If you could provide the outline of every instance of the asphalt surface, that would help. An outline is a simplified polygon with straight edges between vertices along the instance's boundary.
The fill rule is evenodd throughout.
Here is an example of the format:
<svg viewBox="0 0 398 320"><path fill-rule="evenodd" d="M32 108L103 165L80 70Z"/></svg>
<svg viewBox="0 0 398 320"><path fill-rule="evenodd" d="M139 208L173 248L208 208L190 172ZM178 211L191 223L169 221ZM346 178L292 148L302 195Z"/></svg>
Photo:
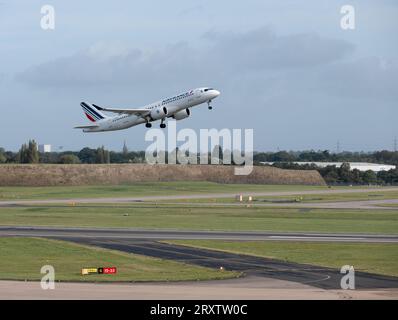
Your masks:
<svg viewBox="0 0 398 320"><path fill-rule="evenodd" d="M171 230L128 229L112 228L89 228L45 227L0 226L0 236L37 237L48 237L68 239L77 238L117 240L119 239L132 240L223 240L246 241L308 241L370 243L398 243L398 235L352 234L310 233L255 232L250 231L244 232L219 231Z"/></svg>
<svg viewBox="0 0 398 320"><path fill-rule="evenodd" d="M341 289L340 281L343 275L340 274L340 270L316 266L306 265L253 256L229 253L218 251L209 250L149 241L122 239L115 240L107 239L79 238L68 238L63 239L87 245L92 245L125 252L144 255L164 259L169 259L175 261L212 268L218 268L222 267L228 270L232 270L242 272L246 275L265 278L269 278L299 283L323 289ZM355 285L357 289L394 288L398 288L398 278L364 273L356 271L355 274Z"/></svg>
<svg viewBox="0 0 398 320"><path fill-rule="evenodd" d="M398 242L398 236L364 235L307 234L299 233L288 234L278 233L246 232L219 232L156 230L110 229L23 227L0 227L0 236L44 237L58 239L143 255L182 262L212 268L222 268L242 272L246 275L264 278L269 278L298 283L324 289L339 289L342 276L338 270L334 269L288 262L246 255L235 254L212 250L201 249L163 243L156 240L179 239L217 239L240 240L277 240L334 241L360 242L366 240L370 242ZM356 289L398 288L398 278L364 273L356 271Z"/></svg>

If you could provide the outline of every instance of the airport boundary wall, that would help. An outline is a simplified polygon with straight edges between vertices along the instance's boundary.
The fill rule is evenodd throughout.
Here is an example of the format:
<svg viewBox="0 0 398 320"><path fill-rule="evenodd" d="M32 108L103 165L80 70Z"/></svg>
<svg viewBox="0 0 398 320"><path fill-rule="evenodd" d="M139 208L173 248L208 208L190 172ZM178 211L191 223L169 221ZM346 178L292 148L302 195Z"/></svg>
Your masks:
<svg viewBox="0 0 398 320"><path fill-rule="evenodd" d="M234 166L218 165L159 165L137 164L79 164L75 165L33 164L5 164L0 166L0 186L57 186L62 185L66 186L81 185L108 185L129 184L140 182L173 181L205 181L221 183L274 184L321 185L326 185L324 180L316 170L288 170L265 166L254 166L253 171L247 176L234 175Z"/></svg>

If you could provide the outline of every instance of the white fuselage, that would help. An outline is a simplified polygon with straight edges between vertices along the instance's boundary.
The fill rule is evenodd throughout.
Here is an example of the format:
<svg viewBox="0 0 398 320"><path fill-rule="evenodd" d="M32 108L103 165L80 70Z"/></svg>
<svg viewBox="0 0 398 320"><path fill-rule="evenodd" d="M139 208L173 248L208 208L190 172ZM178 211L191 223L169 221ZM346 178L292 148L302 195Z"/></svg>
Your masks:
<svg viewBox="0 0 398 320"><path fill-rule="evenodd" d="M164 118L172 117L178 112L210 101L215 98L220 94L217 90L206 88L197 88L172 97L149 104L143 107L142 109L147 109L148 111L165 107L167 110L167 114ZM145 123L162 119L154 119L149 116L143 117L139 115L133 114L120 113L119 115L112 117L108 117L100 121L96 122L97 128L90 128L82 130L85 132L97 132L121 130Z"/></svg>

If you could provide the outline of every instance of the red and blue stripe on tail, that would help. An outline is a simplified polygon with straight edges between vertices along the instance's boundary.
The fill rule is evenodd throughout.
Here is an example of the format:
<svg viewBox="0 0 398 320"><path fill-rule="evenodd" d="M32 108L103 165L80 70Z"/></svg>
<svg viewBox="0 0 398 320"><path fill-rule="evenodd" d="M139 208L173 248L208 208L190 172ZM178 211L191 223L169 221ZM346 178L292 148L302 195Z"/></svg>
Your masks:
<svg viewBox="0 0 398 320"><path fill-rule="evenodd" d="M91 105L87 103L83 102L80 103L81 107L82 107L85 114L90 121L94 122L102 120L106 118L106 116L98 110L95 106L96 105Z"/></svg>

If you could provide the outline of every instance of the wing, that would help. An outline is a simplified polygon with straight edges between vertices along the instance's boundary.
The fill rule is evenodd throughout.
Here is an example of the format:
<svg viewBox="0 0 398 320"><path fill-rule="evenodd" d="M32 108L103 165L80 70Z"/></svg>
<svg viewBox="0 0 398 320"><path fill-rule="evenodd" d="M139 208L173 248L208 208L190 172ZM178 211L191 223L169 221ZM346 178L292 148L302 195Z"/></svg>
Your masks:
<svg viewBox="0 0 398 320"><path fill-rule="evenodd" d="M102 111L105 111L117 113L122 114L120 113L131 114L135 114L139 116L145 116L149 114L151 110L142 108L131 109L113 108L108 108L100 107L97 105L93 104L96 108Z"/></svg>
<svg viewBox="0 0 398 320"><path fill-rule="evenodd" d="M90 129L97 128L100 126L96 125L81 125L83 126L79 126L73 127L76 129Z"/></svg>

